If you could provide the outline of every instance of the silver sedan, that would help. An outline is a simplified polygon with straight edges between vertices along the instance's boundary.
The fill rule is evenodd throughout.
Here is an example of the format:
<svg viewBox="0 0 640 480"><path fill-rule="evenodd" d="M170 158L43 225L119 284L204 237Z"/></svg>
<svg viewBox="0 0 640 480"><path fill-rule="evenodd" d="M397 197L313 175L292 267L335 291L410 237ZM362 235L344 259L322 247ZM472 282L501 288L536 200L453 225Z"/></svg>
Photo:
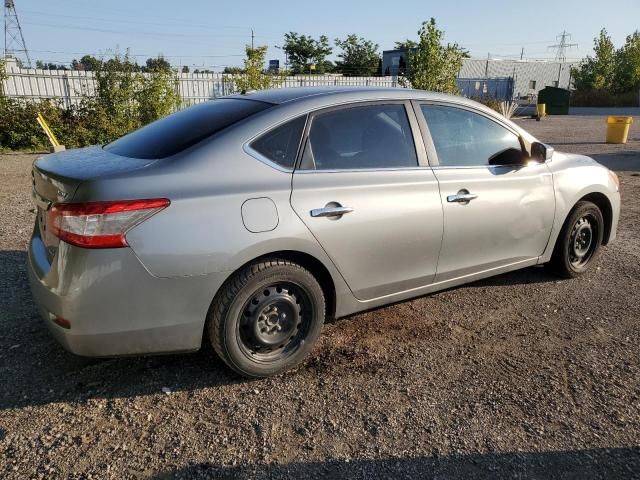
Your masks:
<svg viewBox="0 0 640 480"><path fill-rule="evenodd" d="M106 145L48 155L33 163L33 190L38 213L27 259L32 293L50 331L69 351L86 356L109 356L198 350L206 340L229 366L240 374L257 377L277 374L300 363L316 342L326 317L335 318L541 263L560 276L573 277L586 272L601 248L615 238L620 206L617 176L588 157L556 152L490 109L464 98L403 89L343 88L276 89L223 98L180 111Z"/></svg>

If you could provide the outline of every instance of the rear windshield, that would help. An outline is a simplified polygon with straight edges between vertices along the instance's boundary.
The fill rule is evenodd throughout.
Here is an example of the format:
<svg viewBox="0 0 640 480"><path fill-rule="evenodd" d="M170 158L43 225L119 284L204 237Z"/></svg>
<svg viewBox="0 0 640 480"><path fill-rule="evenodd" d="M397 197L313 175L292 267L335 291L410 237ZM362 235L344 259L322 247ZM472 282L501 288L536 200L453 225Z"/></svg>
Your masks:
<svg viewBox="0 0 640 480"><path fill-rule="evenodd" d="M272 106L271 104L257 101L240 99L219 99L193 106L165 117L126 135L103 147L108 151L121 156L144 159L158 159L167 157L180 152L221 130L237 122Z"/></svg>

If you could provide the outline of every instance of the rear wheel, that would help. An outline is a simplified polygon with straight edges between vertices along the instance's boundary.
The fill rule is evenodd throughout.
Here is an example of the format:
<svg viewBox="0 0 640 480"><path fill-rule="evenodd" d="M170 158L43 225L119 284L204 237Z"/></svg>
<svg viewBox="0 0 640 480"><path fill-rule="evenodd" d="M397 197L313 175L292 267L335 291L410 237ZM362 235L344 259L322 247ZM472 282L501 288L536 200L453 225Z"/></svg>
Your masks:
<svg viewBox="0 0 640 480"><path fill-rule="evenodd" d="M563 277L572 278L584 273L589 267L597 256L603 239L604 221L600 209L593 203L586 201L582 201L577 203L565 222L556 243L551 260L546 266L549 270Z"/></svg>
<svg viewBox="0 0 640 480"><path fill-rule="evenodd" d="M208 332L212 346L223 361L239 374L252 377L263 377L278 374L297 365L308 353L319 336L325 316L325 301L322 289L313 275L300 265L281 259L270 259L250 265L232 276L213 300L208 319Z"/></svg>

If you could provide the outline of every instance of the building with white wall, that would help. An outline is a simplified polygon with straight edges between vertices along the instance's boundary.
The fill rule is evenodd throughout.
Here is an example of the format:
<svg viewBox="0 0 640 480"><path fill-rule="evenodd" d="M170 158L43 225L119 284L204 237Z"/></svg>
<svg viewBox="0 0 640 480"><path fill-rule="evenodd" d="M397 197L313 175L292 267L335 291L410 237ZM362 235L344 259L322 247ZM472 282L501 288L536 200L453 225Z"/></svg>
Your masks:
<svg viewBox="0 0 640 480"><path fill-rule="evenodd" d="M547 86L551 86L570 89L572 85L571 74L571 67L577 65L577 62L561 62L546 60L526 60L481 59L465 58L459 74L459 79L496 79L513 78L513 96L520 97L534 95ZM409 50L403 49L383 51L383 63L382 70L384 75L394 76L406 71L408 63L407 58ZM481 84L478 91L478 96L482 96Z"/></svg>

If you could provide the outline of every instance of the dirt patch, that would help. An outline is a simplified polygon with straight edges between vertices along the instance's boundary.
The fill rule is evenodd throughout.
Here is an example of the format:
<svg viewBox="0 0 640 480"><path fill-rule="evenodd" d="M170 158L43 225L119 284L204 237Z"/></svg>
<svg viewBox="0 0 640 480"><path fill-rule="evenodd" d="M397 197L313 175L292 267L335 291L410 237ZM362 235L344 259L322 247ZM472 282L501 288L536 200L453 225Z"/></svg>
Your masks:
<svg viewBox="0 0 640 480"><path fill-rule="evenodd" d="M5 155L0 156L0 311L0 478L323 478L327 477L464 478L640 478L640 177L621 172L623 207L618 240L604 251L592 272L576 280L560 281L536 267L347 318L325 326L320 344L301 368L276 379L249 381L234 376L209 350L189 355L87 361L67 353L49 337L32 303L25 274L25 249L32 226L29 169L33 156ZM600 129L600 119L566 117L522 122L543 140L578 153L628 155L640 164L640 149L636 142L620 148L586 142L582 128Z"/></svg>

